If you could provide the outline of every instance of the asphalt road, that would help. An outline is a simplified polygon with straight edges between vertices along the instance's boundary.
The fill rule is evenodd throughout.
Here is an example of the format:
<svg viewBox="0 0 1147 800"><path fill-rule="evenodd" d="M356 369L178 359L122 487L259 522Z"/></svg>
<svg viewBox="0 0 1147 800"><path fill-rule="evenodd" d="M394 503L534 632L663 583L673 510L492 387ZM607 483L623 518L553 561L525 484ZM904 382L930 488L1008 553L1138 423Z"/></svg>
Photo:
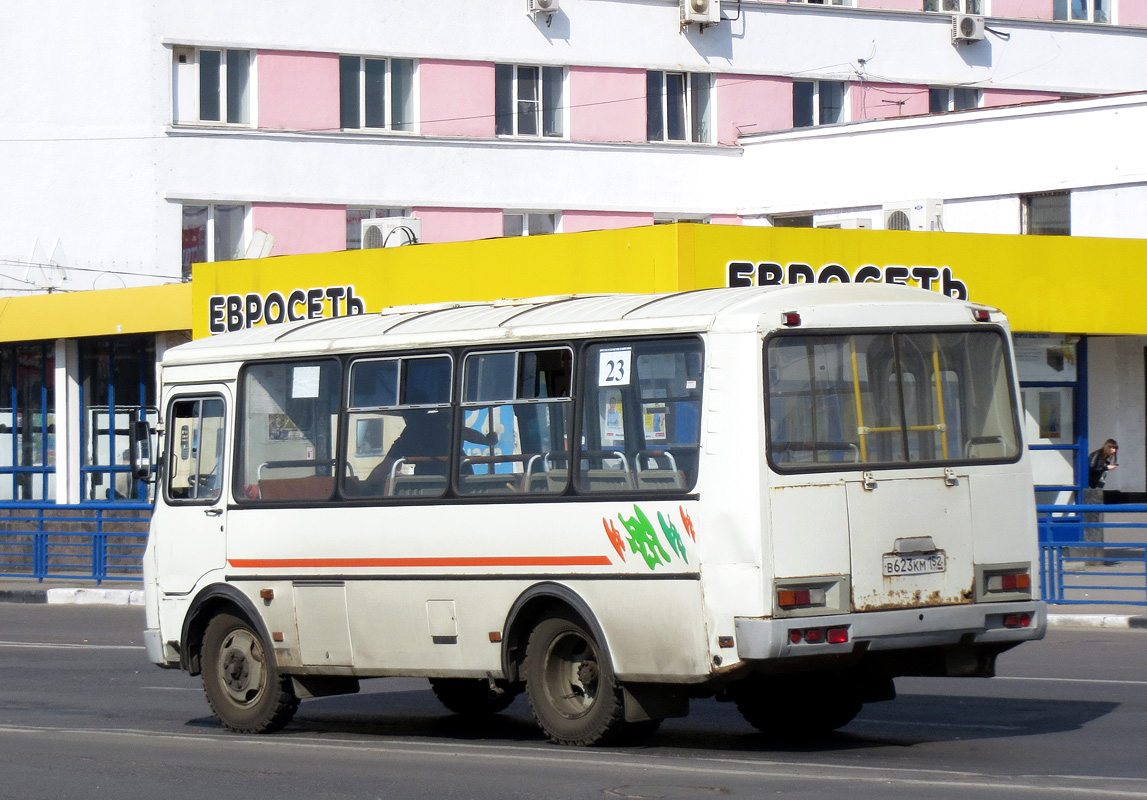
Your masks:
<svg viewBox="0 0 1147 800"><path fill-rule="evenodd" d="M622 749L580 749L555 747L542 740L521 697L501 716L476 724L446 713L421 679L367 680L360 695L304 701L294 722L282 733L261 737L228 734L211 716L197 679L149 665L141 645L142 611L136 608L0 604L0 798L149 798L544 798L677 798L681 797L898 798L1073 797L1147 798L1147 630L1053 630L1045 641L1022 646L1000 658L999 678L988 680L899 679L897 700L869 706L846 729L811 747L768 740L744 722L730 704L696 700L689 718L668 721L647 745Z"/></svg>

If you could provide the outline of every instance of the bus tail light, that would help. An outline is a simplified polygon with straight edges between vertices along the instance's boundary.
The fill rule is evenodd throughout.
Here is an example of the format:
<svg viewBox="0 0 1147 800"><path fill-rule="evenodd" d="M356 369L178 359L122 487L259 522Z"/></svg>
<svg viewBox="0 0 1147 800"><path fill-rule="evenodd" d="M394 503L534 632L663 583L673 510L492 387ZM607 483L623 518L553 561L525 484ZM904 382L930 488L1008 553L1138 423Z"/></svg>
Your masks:
<svg viewBox="0 0 1147 800"><path fill-rule="evenodd" d="M825 628L789 629L788 637L790 644L799 644L803 642L807 644L819 644L823 643L834 644L846 644L849 640L849 629L847 626Z"/></svg>
<svg viewBox="0 0 1147 800"><path fill-rule="evenodd" d="M1032 614L1026 613L1012 614L1006 615L1003 620L1003 624L1005 628L1026 628L1030 626L1032 621Z"/></svg>
<svg viewBox="0 0 1147 800"><path fill-rule="evenodd" d="M799 327L801 324L801 317L799 313L800 312L791 311L782 313L782 321L784 326L789 327Z"/></svg>
<svg viewBox="0 0 1147 800"><path fill-rule="evenodd" d="M777 603L780 608L788 610L797 608L814 607L823 607L826 603L826 592L824 588L786 588L777 590Z"/></svg>
<svg viewBox="0 0 1147 800"><path fill-rule="evenodd" d="M988 602L1015 599L1026 599L1031 597L1033 589L1033 581L1030 563L1018 563L1014 564L1001 564L977 566L977 600L983 602Z"/></svg>
<svg viewBox="0 0 1147 800"><path fill-rule="evenodd" d="M974 308L972 312L974 320L977 322L990 322L990 310L986 308Z"/></svg>

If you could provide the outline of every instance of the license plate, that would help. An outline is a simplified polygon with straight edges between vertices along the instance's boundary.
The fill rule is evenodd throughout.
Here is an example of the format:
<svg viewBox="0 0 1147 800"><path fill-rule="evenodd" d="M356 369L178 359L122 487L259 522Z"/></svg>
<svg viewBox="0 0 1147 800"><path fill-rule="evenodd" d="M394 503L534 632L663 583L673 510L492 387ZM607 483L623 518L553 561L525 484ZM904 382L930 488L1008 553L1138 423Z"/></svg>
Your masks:
<svg viewBox="0 0 1147 800"><path fill-rule="evenodd" d="M889 577L936 573L943 573L946 569L946 557L944 552L940 551L932 553L911 555L883 554L883 576Z"/></svg>

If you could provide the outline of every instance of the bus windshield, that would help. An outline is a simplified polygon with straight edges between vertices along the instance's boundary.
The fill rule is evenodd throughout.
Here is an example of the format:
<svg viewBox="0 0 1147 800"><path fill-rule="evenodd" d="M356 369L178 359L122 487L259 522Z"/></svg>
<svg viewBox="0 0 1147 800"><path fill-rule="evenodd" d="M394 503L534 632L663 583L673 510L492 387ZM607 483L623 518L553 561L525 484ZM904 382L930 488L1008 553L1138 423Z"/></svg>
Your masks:
<svg viewBox="0 0 1147 800"><path fill-rule="evenodd" d="M850 468L854 464L891 467L956 462L1008 462L1019 458L1020 451L1005 338L999 330L947 330L943 331L776 335L766 345L766 407L769 423L768 460L780 472Z"/></svg>

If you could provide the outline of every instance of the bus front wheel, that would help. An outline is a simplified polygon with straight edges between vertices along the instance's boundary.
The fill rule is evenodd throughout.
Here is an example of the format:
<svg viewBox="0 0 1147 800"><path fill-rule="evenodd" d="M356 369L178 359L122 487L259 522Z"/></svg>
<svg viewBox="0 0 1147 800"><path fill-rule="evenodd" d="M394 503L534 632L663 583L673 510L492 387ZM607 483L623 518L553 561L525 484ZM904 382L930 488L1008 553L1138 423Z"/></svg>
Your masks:
<svg viewBox="0 0 1147 800"><path fill-rule="evenodd" d="M299 707L288 678L280 674L273 657L258 631L245 620L230 614L219 614L211 619L204 634L202 675L206 697L214 713L227 729L242 733L267 733L285 727Z"/></svg>
<svg viewBox="0 0 1147 800"><path fill-rule="evenodd" d="M615 679L608 657L603 648L585 628L582 623L571 616L556 615L540 621L529 637L524 668L527 695L536 721L552 742L560 744L585 746L611 743L618 740L625 731L624 707L621 689Z"/></svg>

